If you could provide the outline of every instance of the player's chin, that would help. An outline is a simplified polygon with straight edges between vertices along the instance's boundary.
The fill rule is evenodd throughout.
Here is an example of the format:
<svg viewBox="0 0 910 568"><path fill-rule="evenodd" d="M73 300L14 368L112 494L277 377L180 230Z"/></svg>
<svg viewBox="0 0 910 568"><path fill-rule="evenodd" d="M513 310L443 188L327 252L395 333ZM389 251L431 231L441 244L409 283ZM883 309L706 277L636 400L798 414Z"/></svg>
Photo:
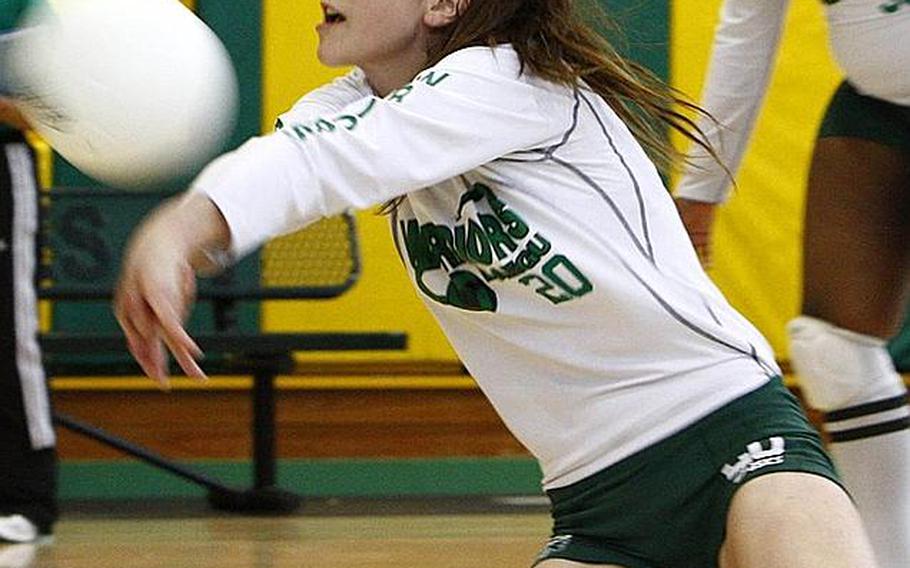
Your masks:
<svg viewBox="0 0 910 568"><path fill-rule="evenodd" d="M351 57L338 47L336 42L321 40L317 49L317 57L321 64L331 67L338 67L355 65Z"/></svg>

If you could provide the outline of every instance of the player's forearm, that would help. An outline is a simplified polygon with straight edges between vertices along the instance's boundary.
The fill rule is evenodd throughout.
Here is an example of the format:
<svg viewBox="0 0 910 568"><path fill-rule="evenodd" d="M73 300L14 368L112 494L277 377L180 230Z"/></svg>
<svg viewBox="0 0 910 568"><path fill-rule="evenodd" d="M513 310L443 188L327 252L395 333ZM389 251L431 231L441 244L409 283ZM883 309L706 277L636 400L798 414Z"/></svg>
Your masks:
<svg viewBox="0 0 910 568"><path fill-rule="evenodd" d="M749 0L726 0L716 34L701 104L717 121L703 120L700 125L723 163L733 172L737 170L743 157L768 85L779 41L784 17L789 0L764 0L760 3ZM730 187L727 171L702 149L697 147L692 150L692 165L677 187L677 196L703 202L720 202L727 198Z"/></svg>

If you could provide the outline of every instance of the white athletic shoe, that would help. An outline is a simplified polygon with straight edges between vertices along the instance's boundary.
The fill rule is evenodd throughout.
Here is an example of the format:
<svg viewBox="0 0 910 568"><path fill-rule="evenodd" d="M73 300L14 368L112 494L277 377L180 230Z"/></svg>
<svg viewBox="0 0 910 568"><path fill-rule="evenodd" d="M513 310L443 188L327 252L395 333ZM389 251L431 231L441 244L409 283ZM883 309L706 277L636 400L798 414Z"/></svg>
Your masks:
<svg viewBox="0 0 910 568"><path fill-rule="evenodd" d="M27 518L18 514L4 516L0 516L0 543L28 543L35 542L39 536L39 532L37 526Z"/></svg>

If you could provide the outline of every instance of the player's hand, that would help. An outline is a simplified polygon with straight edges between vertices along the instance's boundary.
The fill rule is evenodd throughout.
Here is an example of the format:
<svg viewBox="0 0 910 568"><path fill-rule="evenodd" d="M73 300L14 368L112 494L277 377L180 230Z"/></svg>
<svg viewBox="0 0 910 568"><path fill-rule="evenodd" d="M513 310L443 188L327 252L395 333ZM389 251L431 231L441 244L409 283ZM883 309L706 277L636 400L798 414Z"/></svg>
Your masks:
<svg viewBox="0 0 910 568"><path fill-rule="evenodd" d="M168 352L172 355L187 376L201 380L208 379L196 361L202 356L202 351L184 328L184 322L190 311L195 298L196 278L192 260L199 232L192 206L186 208L179 201L166 204L145 221L133 235L125 253L120 280L115 294L114 307L115 314L125 334L129 350L146 374L157 381L162 389L169 389Z"/></svg>
<svg viewBox="0 0 910 568"><path fill-rule="evenodd" d="M22 131L30 130L30 125L18 108L10 98L0 96L0 123L11 126L16 129Z"/></svg>
<svg viewBox="0 0 910 568"><path fill-rule="evenodd" d="M706 268L710 268L712 264L712 234L715 217L716 204L691 200L683 198L677 198L676 203L678 210L692 242L702 264Z"/></svg>

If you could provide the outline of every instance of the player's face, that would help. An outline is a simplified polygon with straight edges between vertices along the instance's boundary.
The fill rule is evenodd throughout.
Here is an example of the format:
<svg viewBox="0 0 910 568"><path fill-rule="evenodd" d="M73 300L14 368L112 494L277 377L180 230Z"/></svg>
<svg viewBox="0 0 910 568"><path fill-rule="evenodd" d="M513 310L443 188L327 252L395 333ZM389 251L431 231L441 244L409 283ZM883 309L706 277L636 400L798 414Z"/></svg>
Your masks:
<svg viewBox="0 0 910 568"><path fill-rule="evenodd" d="M368 71L378 67L422 63L425 59L427 40L429 29L424 21L429 0L322 0L324 20L317 28L320 39L317 56L323 63L330 66L357 65Z"/></svg>

